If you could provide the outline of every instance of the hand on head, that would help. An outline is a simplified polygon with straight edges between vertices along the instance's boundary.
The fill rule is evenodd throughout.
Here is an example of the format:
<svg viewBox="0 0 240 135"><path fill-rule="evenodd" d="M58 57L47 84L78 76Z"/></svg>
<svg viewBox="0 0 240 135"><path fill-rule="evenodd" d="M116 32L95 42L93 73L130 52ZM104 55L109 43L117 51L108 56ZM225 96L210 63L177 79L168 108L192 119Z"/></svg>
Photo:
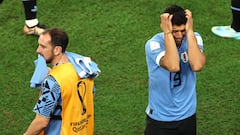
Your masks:
<svg viewBox="0 0 240 135"><path fill-rule="evenodd" d="M193 30L193 25L192 12L190 10L186 9L185 12L186 17L187 19L186 28L186 32L190 31L188 30Z"/></svg>
<svg viewBox="0 0 240 135"><path fill-rule="evenodd" d="M160 15L161 23L160 22L160 27L164 33L168 33L172 32L172 23L171 22L173 15L171 15L168 13L164 13Z"/></svg>

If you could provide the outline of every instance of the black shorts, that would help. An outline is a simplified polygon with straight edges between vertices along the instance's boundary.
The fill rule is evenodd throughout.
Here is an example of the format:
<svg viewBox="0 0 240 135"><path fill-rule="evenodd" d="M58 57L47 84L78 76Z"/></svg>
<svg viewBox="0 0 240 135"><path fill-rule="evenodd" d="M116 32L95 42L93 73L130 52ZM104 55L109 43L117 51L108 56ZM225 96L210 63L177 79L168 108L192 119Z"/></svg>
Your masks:
<svg viewBox="0 0 240 135"><path fill-rule="evenodd" d="M195 114L190 117L180 121L168 122L157 121L152 119L148 116L146 118L146 122L145 135L196 135L196 114Z"/></svg>

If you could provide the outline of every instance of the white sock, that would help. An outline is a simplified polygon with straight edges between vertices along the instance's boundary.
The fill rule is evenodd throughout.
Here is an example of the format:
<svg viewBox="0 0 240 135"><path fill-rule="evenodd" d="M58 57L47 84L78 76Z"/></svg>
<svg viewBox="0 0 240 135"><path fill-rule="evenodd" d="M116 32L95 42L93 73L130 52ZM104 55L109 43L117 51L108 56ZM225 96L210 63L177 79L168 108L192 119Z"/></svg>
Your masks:
<svg viewBox="0 0 240 135"><path fill-rule="evenodd" d="M29 20L25 20L25 24L29 27L33 27L37 25L38 23L38 19L33 19Z"/></svg>

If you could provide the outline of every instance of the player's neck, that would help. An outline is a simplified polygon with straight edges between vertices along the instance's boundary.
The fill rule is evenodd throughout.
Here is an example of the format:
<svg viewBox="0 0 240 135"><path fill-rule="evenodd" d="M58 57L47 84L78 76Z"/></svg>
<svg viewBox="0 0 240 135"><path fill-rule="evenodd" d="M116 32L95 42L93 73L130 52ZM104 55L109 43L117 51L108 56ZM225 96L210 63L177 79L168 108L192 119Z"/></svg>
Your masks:
<svg viewBox="0 0 240 135"><path fill-rule="evenodd" d="M56 56L55 61L51 64L54 66L56 66L60 64L68 63L68 59L65 53L63 53L58 56Z"/></svg>

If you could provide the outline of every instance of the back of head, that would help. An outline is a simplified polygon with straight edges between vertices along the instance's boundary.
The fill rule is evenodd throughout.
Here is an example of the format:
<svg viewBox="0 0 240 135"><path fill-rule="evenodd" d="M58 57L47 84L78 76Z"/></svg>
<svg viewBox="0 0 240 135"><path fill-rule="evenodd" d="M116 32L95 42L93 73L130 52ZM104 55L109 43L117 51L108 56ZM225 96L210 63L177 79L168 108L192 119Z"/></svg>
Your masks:
<svg viewBox="0 0 240 135"><path fill-rule="evenodd" d="M62 52L65 52L66 49L69 41L67 33L60 29L56 28L51 28L53 29L48 29L43 32L42 34L49 34L51 38L51 42L53 46L61 46L62 48Z"/></svg>
<svg viewBox="0 0 240 135"><path fill-rule="evenodd" d="M181 7L177 5L170 5L164 12L164 13L168 13L172 15L173 15L172 21L172 25L176 25L179 26L183 24L186 24L187 20L185 13L185 10Z"/></svg>

